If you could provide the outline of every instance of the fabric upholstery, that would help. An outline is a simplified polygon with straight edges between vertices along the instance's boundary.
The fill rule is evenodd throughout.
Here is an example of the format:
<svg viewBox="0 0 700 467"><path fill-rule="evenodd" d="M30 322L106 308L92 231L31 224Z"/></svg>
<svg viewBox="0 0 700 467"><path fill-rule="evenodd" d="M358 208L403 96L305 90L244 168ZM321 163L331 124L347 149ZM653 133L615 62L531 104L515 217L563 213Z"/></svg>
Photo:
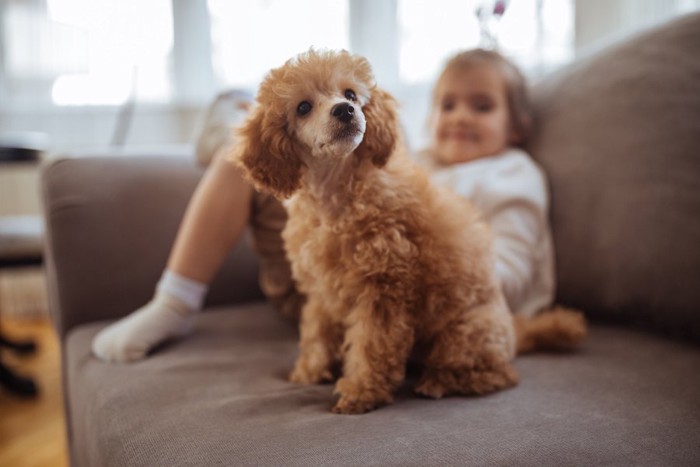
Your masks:
<svg viewBox="0 0 700 467"><path fill-rule="evenodd" d="M407 384L393 405L362 416L339 416L331 413L332 385L302 386L285 382L296 355L296 332L269 305L256 304L202 314L194 335L186 340L172 343L145 361L129 365L105 364L90 356L90 341L102 324L82 325L70 334L67 345L68 398L73 418L75 466L277 465L521 465L544 466L581 465L696 465L700 455L700 401L696 395L700 384L700 349L622 329L595 327L586 346L577 354L523 356L515 362L523 381L516 388L482 398L448 398L438 401L417 398Z"/></svg>
<svg viewBox="0 0 700 467"><path fill-rule="evenodd" d="M590 316L628 322L642 322L668 331L681 332L700 339L700 153L700 13L683 18L581 61L537 84L533 91L539 129L530 151L548 173L551 185L552 225L555 245L559 301L583 308Z"/></svg>
<svg viewBox="0 0 700 467"><path fill-rule="evenodd" d="M61 336L74 326L87 321L118 318L129 313L145 303L153 296L155 286L163 271L186 205L203 172L189 159L164 157L116 157L59 159L44 168L42 174L43 199L48 247L47 269L51 307ZM257 283L257 260L243 240L211 284L207 302L208 306L263 298Z"/></svg>

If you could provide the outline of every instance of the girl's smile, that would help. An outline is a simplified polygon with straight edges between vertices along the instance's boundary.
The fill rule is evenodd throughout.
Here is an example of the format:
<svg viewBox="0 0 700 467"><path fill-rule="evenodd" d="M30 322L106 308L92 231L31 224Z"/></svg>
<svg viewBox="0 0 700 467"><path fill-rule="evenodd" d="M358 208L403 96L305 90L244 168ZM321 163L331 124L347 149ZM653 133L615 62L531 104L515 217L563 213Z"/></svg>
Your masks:
<svg viewBox="0 0 700 467"><path fill-rule="evenodd" d="M507 148L511 142L512 136L507 98L506 83L496 67L486 64L448 72L437 85L432 122L434 149L438 161L444 164L451 164L470 161L479 158L497 154Z"/></svg>

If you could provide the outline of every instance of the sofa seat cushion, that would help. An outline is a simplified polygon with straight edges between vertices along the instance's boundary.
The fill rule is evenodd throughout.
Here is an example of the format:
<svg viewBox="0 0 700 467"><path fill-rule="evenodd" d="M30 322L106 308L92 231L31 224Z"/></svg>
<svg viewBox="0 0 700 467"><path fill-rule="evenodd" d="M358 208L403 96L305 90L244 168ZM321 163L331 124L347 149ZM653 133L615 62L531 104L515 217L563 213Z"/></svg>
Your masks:
<svg viewBox="0 0 700 467"><path fill-rule="evenodd" d="M265 304L253 304L201 314L195 333L187 339L167 345L146 360L126 366L100 362L90 354L90 341L105 323L82 325L70 333L65 352L73 454L75 466L286 465L610 465L691 465L700 458L700 398L700 348L628 330L594 326L586 347L572 355L544 354L520 357L516 362L522 381L518 387L483 398L454 397L436 401L414 397L408 383L400 392L394 405L360 416L331 415L332 385L300 386L284 380L296 356L296 331Z"/></svg>

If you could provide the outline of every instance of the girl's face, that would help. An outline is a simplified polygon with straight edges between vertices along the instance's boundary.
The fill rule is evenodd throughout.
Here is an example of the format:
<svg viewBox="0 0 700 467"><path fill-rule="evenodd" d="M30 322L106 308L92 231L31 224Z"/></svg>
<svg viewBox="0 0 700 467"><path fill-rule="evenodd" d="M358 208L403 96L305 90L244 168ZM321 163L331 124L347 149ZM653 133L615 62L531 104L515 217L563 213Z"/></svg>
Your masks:
<svg viewBox="0 0 700 467"><path fill-rule="evenodd" d="M431 128L434 153L440 163L447 164L466 162L500 153L515 139L511 129L508 106L506 82L495 66L480 64L464 69L451 71L442 77L436 90L431 121Z"/></svg>

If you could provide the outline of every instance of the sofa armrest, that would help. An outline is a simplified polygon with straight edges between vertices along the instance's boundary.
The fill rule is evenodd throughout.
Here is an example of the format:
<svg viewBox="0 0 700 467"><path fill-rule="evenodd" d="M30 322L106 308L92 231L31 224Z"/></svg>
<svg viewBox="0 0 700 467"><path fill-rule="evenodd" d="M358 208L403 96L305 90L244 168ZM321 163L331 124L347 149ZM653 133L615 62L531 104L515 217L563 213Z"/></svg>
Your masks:
<svg viewBox="0 0 700 467"><path fill-rule="evenodd" d="M41 181L46 231L46 264L51 314L58 332L63 337L75 326L86 322L118 318L127 314L145 303L152 297L155 286L164 268L180 222L190 197L203 173L191 160L179 157L123 157L62 158L43 167ZM246 241L240 241L211 285L207 306L261 299L262 295L257 283L258 263Z"/></svg>

